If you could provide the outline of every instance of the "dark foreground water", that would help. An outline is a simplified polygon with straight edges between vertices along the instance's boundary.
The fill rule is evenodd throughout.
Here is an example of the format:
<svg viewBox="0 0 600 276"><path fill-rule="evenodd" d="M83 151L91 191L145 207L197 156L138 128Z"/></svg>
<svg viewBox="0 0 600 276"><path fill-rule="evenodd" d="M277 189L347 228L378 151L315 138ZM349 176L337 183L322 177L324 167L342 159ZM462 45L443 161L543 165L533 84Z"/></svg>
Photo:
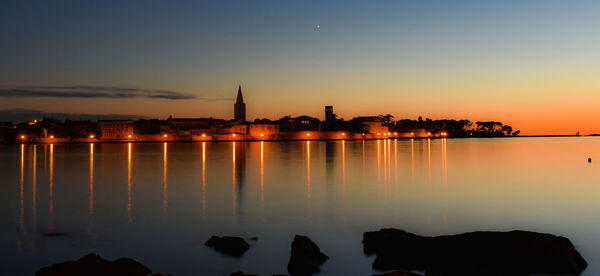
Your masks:
<svg viewBox="0 0 600 276"><path fill-rule="evenodd" d="M568 138L532 138L317 142L257 142L121 144L20 145L0 147L0 254L1 258L0 275L30 275L43 266L77 258L94 251L106 258L131 257L149 266L153 271L178 275L226 275L237 270L262 274L285 273L294 234L305 234L312 238L330 258L322 267L323 275L370 275L373 257L362 254L362 232L393 226L424 235L453 234L477 230L506 230L519 229L552 233L568 237L590 264L585 275L600 275L600 138ZM212 235L231 235L260 238L240 259L224 256L202 245ZM595 162L587 163L587 157L593 157Z"/></svg>

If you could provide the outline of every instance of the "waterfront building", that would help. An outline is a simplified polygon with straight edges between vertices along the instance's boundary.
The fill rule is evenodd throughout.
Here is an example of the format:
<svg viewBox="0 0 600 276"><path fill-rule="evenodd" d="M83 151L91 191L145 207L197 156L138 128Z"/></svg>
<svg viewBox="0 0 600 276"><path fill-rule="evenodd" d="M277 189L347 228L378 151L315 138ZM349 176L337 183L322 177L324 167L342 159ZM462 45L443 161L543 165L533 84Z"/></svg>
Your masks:
<svg viewBox="0 0 600 276"><path fill-rule="evenodd" d="M249 126L249 135L254 139L278 139L279 137L280 129L278 124L270 123L250 123Z"/></svg>
<svg viewBox="0 0 600 276"><path fill-rule="evenodd" d="M353 129L353 131L367 133L375 134L379 133L381 134L389 132L389 126L384 125L385 121L382 117L378 116L359 116L361 117L356 117L351 120L351 124Z"/></svg>
<svg viewBox="0 0 600 276"><path fill-rule="evenodd" d="M322 130L334 130L336 121L336 115L333 111L333 106L325 106L325 121L324 121Z"/></svg>
<svg viewBox="0 0 600 276"><path fill-rule="evenodd" d="M320 120L316 118L302 115L294 118L288 116L284 117L279 120L280 128L281 131L319 131L320 127Z"/></svg>
<svg viewBox="0 0 600 276"><path fill-rule="evenodd" d="M215 127L219 127L227 122L223 119L205 118L169 118L167 121L170 130L195 130L193 129L207 130Z"/></svg>
<svg viewBox="0 0 600 276"><path fill-rule="evenodd" d="M134 125L132 120L98 120L98 126L100 130L101 134L101 139L106 140L131 139L134 134Z"/></svg>

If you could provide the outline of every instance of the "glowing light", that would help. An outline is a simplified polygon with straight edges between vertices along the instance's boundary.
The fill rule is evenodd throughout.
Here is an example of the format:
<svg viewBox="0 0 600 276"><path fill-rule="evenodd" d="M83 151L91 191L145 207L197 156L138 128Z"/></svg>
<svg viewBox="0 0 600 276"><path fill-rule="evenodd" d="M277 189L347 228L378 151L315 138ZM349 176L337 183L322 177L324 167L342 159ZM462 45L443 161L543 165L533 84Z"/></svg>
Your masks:
<svg viewBox="0 0 600 276"><path fill-rule="evenodd" d="M132 138L132 135L128 135L128 138Z"/></svg>
<svg viewBox="0 0 600 276"><path fill-rule="evenodd" d="M233 137L236 137L236 134L232 134Z"/></svg>
<svg viewBox="0 0 600 276"><path fill-rule="evenodd" d="M393 134L396 136L399 134L396 132Z"/></svg>
<svg viewBox="0 0 600 276"><path fill-rule="evenodd" d="M92 140L95 136L94 135L90 135L90 137Z"/></svg>
<svg viewBox="0 0 600 276"><path fill-rule="evenodd" d="M428 132L427 135L430 136L431 134L431 132Z"/></svg>
<svg viewBox="0 0 600 276"><path fill-rule="evenodd" d="M388 133L383 133L384 136L388 135L386 134Z"/></svg>
<svg viewBox="0 0 600 276"><path fill-rule="evenodd" d="M381 135L381 133L377 133L377 135Z"/></svg>
<svg viewBox="0 0 600 276"><path fill-rule="evenodd" d="M202 134L202 137L206 137L206 134Z"/></svg>
<svg viewBox="0 0 600 276"><path fill-rule="evenodd" d="M310 136L310 133L307 133L306 136Z"/></svg>
<svg viewBox="0 0 600 276"><path fill-rule="evenodd" d="M414 132L411 132L410 135L413 136L415 135Z"/></svg>
<svg viewBox="0 0 600 276"><path fill-rule="evenodd" d="M342 136L345 136L345 133L341 133Z"/></svg>
<svg viewBox="0 0 600 276"><path fill-rule="evenodd" d="M51 134L49 138L51 139L54 139L54 136L52 135Z"/></svg>
<svg viewBox="0 0 600 276"><path fill-rule="evenodd" d="M166 137L169 135L165 134L163 136L164 138L168 138Z"/></svg>
<svg viewBox="0 0 600 276"><path fill-rule="evenodd" d="M25 136L23 135L20 136L21 139L25 139Z"/></svg>
<svg viewBox="0 0 600 276"><path fill-rule="evenodd" d="M265 135L262 133L259 135L262 137Z"/></svg>

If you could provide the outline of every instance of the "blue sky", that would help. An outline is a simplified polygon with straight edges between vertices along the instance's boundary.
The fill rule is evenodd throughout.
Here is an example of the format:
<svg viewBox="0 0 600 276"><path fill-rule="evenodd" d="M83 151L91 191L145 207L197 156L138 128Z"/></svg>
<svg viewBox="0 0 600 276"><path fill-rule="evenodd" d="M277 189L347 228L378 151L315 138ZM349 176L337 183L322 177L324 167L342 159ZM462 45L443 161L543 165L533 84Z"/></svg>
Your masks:
<svg viewBox="0 0 600 276"><path fill-rule="evenodd" d="M592 115L589 109L600 102L598 77L600 61L600 2L594 1L102 1L4 1L0 9L0 87L44 86L88 86L164 90L196 95L196 99L177 100L138 98L127 99L30 97L3 97L0 108L20 107L41 109L49 111L141 114L151 116L211 116L230 117L232 101L238 84L243 86L250 118L305 114L320 117L324 104L333 104L341 117L389 112L401 118L421 115L436 118L495 119L541 132L545 130L532 125L547 124L548 115L560 113L571 121L580 121ZM566 126L546 132L572 131ZM571 128L593 128L591 122ZM575 107L566 110L565 103Z"/></svg>

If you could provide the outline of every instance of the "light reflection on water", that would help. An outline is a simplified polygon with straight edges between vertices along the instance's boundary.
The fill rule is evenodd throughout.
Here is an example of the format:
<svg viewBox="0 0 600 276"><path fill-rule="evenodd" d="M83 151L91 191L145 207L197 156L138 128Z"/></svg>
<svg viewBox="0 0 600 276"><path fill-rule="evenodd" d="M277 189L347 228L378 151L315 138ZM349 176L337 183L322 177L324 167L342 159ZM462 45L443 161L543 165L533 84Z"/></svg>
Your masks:
<svg viewBox="0 0 600 276"><path fill-rule="evenodd" d="M7 261L0 274L32 274L37 268L57 262L78 258L89 252L96 252L107 258L133 257L156 271L181 275L215 274L225 275L238 270L262 274L285 273L293 234L308 234L331 258L323 267L324 274L370 274L372 258L362 255L361 240L363 232L384 227L395 227L426 235L452 234L466 231L520 229L553 233L569 237L591 264L586 274L600 274L600 241L595 237L600 228L598 208L600 170L586 159L600 156L600 138L516 138L512 139L472 139L268 142L122 144L25 145L0 147L0 160L2 175L0 221L0 252ZM210 235L234 235L260 238L242 258L228 258L201 245Z"/></svg>

